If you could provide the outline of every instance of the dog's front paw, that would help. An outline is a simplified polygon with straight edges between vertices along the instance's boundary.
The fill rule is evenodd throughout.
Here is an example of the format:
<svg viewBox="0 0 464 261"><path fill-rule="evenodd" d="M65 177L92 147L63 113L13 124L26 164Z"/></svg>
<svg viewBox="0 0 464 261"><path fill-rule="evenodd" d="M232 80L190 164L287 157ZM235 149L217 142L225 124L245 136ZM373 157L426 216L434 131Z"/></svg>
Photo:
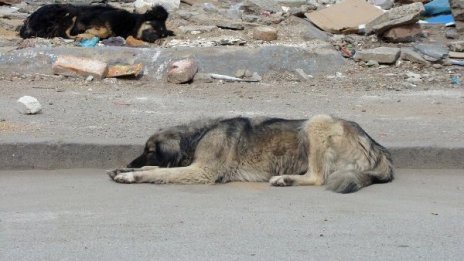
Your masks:
<svg viewBox="0 0 464 261"><path fill-rule="evenodd" d="M125 173L120 173L113 177L112 178L115 182L122 183L135 183L136 179L135 178L134 172L123 172Z"/></svg>
<svg viewBox="0 0 464 261"><path fill-rule="evenodd" d="M291 186L292 182L291 181L288 177L282 176L275 176L271 178L269 182L270 182L271 185L276 186Z"/></svg>

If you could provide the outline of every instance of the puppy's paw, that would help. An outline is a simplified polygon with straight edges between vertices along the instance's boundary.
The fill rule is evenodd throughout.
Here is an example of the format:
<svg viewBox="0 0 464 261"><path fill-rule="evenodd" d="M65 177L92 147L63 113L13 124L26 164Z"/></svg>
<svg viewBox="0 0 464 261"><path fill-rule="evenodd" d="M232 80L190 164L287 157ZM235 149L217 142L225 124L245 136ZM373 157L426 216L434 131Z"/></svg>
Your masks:
<svg viewBox="0 0 464 261"><path fill-rule="evenodd" d="M276 186L291 186L292 184L293 183L291 179L285 176L275 176L271 178L269 182L270 182L271 185Z"/></svg>
<svg viewBox="0 0 464 261"><path fill-rule="evenodd" d="M115 182L122 183L135 183L136 181L135 177L134 172L123 172L125 173L120 173L113 177L113 179Z"/></svg>

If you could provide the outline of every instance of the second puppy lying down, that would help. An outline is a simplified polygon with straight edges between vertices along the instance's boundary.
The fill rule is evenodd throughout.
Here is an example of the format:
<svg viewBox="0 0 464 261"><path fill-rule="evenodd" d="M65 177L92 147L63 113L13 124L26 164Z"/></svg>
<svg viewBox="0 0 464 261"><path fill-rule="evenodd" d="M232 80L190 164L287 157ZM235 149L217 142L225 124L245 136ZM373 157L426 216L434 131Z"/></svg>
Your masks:
<svg viewBox="0 0 464 261"><path fill-rule="evenodd" d="M73 39L78 38L89 38L96 36L103 39L113 36L120 36L124 38L131 36L147 42L152 42L166 36L173 35L172 31L167 30L165 23L168 17L168 12L161 6L155 6L150 10L143 14L131 13L125 10L116 8L108 5L84 5L58 4L50 4L40 8L30 15L25 21L20 30L20 37L25 38L38 37L47 38L60 37Z"/></svg>

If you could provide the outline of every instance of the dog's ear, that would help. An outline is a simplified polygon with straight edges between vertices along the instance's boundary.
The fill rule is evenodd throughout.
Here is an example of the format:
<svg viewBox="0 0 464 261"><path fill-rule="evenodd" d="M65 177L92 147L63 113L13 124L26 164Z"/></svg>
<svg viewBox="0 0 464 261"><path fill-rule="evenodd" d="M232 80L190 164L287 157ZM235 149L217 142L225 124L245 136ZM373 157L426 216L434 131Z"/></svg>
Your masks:
<svg viewBox="0 0 464 261"><path fill-rule="evenodd" d="M169 15L167 11L163 6L157 5L153 7L151 8L153 9L148 10L144 15L145 20L150 21L154 20L163 21L163 22L167 20L168 16Z"/></svg>

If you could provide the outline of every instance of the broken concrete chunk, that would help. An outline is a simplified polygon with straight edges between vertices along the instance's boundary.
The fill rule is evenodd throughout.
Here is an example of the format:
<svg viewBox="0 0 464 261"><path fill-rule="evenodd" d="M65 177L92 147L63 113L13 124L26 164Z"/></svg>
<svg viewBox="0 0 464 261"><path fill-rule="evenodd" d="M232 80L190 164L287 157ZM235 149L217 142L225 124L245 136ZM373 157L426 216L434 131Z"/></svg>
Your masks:
<svg viewBox="0 0 464 261"><path fill-rule="evenodd" d="M109 78L124 77L139 77L143 72L143 68L144 68L143 64L139 63L140 64L128 65L121 64L113 65L109 66L107 76L105 76Z"/></svg>
<svg viewBox="0 0 464 261"><path fill-rule="evenodd" d="M392 28L386 31L382 36L385 40L395 43L404 42L412 42L422 35L422 31L421 26L417 23L415 24L407 25L403 25Z"/></svg>
<svg viewBox="0 0 464 261"><path fill-rule="evenodd" d="M259 26L261 27L256 27L253 31L253 38L257 40L268 41L272 41L277 39L277 31L275 28L266 26Z"/></svg>
<svg viewBox="0 0 464 261"><path fill-rule="evenodd" d="M453 41L455 42L450 42L448 45L448 46L450 50L450 51L459 52L464 52L464 41Z"/></svg>
<svg viewBox="0 0 464 261"><path fill-rule="evenodd" d="M401 25L407 24L411 24L416 23L419 19L420 14L424 11L424 7L422 3L412 3L412 4L400 6L392 9L384 13L378 17L366 24L365 31L366 34L375 33L380 34L391 28Z"/></svg>
<svg viewBox="0 0 464 261"><path fill-rule="evenodd" d="M391 64L395 63L398 58L400 54L400 49L398 48L382 47L378 47L378 48L362 50L361 51L357 51L355 55L353 56L354 60L359 61L364 61L366 62L371 60L376 61L380 64Z"/></svg>
<svg viewBox="0 0 464 261"><path fill-rule="evenodd" d="M402 60L406 60L411 62L420 64L426 66L424 65L429 65L429 62L424 59L421 55L413 50L413 48L409 48L405 47L406 48L401 48L401 58Z"/></svg>
<svg viewBox="0 0 464 261"><path fill-rule="evenodd" d="M101 61L88 58L62 55L64 56L59 56L52 66L54 74L69 76L82 76L86 77L91 75L98 79L102 79L105 77L108 70L108 65Z"/></svg>
<svg viewBox="0 0 464 261"><path fill-rule="evenodd" d="M20 113L25 114L36 114L40 112L42 108L40 103L39 102L35 97L29 96L23 96L17 100L17 104L16 108Z"/></svg>
<svg viewBox="0 0 464 261"><path fill-rule="evenodd" d="M186 59L184 60L176 61L172 63L168 66L167 75L167 81L171 83L181 84L182 83L187 83L193 80L194 77L198 70L198 67L196 62L192 59Z"/></svg>
<svg viewBox="0 0 464 261"><path fill-rule="evenodd" d="M419 44L415 44L414 49L423 54L425 59L429 60L430 61L437 61L447 57L449 51L447 47L441 44L435 43L423 43ZM427 59L428 57L433 58L431 59Z"/></svg>

